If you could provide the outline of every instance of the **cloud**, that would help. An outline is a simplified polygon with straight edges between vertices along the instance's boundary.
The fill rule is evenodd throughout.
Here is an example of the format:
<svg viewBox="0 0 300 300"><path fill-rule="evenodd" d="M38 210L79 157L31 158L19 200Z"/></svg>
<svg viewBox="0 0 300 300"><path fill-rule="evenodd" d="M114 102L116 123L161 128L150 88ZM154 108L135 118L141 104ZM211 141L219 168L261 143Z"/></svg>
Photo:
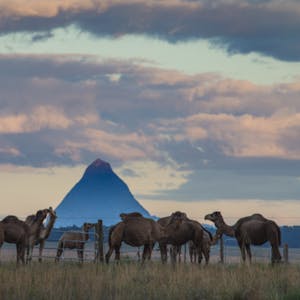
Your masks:
<svg viewBox="0 0 300 300"><path fill-rule="evenodd" d="M0 105L1 109L0 122L1 163L36 166L86 164L99 156L118 165L126 161L143 160L158 161L167 166L173 160L184 170L195 170L201 168L251 169L251 164L261 170L264 167L269 170L275 165L286 173L298 174L296 167L300 157L298 134L300 125L299 82L264 86L245 81L234 80L213 74L188 75L183 73L142 66L134 61L97 61L92 57L74 56L70 58L63 56L28 56L0 55ZM112 74L118 74L118 80L111 80Z"/></svg>
<svg viewBox="0 0 300 300"><path fill-rule="evenodd" d="M145 2L140 0L110 1L38 1L1 1L0 3L0 33L5 34L17 32L26 32L33 33L33 40L39 40L47 37L53 29L75 25L81 30L100 37L106 36L117 37L128 34L148 35L155 38L159 38L172 42L181 42L194 39L208 39L217 47L223 48L229 53L247 53L256 52L279 59L289 61L300 61L300 36L299 32L300 22L300 3L295 0L282 1L278 0L264 1L248 1L244 0L236 1L186 1L182 0L150 1Z"/></svg>

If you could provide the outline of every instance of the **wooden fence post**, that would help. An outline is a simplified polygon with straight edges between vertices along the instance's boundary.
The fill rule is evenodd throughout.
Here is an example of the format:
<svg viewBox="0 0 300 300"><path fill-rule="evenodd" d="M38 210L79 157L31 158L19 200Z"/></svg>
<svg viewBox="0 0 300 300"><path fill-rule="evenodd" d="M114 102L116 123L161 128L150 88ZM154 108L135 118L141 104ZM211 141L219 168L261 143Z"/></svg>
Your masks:
<svg viewBox="0 0 300 300"><path fill-rule="evenodd" d="M222 263L223 265L224 261L224 243L223 236L221 236L220 241L220 263Z"/></svg>
<svg viewBox="0 0 300 300"><path fill-rule="evenodd" d="M288 263L289 259L288 250L288 244L284 244L283 250L284 262L284 263Z"/></svg>
<svg viewBox="0 0 300 300"><path fill-rule="evenodd" d="M102 220L98 220L97 224L96 225L97 243L97 254L96 261L98 262L102 262L104 261L103 246L103 225Z"/></svg>

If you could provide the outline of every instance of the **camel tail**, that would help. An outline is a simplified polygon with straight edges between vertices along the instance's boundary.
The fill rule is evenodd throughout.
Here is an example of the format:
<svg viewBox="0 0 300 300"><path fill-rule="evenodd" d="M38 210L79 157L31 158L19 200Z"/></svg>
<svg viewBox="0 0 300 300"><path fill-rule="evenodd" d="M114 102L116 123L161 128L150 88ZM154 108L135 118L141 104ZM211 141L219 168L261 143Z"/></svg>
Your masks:
<svg viewBox="0 0 300 300"><path fill-rule="evenodd" d="M281 231L279 226L277 226L278 236L278 241L280 247L281 245Z"/></svg>

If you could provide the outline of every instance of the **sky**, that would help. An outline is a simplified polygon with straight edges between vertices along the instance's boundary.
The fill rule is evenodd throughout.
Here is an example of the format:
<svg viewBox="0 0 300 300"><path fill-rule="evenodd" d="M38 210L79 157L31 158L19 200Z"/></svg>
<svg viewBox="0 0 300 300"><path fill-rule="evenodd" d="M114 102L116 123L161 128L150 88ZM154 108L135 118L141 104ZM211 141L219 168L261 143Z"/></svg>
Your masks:
<svg viewBox="0 0 300 300"><path fill-rule="evenodd" d="M220 210L229 224L241 217L258 211L282 225L300 224L300 70L300 2L296 0L163 0L124 0L120 1L78 0L10 0L0 0L0 217L11 213L23 218L39 209L50 206L56 207L67 193L81 177L86 167L98 158L109 162L114 170L128 185L135 198L153 215L165 216L177 210L185 211L191 218L204 222L204 215L216 210Z"/></svg>

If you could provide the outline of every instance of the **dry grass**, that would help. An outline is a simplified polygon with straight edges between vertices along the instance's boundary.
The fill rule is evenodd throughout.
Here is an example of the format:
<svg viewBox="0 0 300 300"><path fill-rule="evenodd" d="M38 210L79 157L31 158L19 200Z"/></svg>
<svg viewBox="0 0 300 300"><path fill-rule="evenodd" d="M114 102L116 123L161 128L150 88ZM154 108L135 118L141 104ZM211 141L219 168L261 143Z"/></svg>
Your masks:
<svg viewBox="0 0 300 300"><path fill-rule="evenodd" d="M88 263L81 266L74 263L67 263L55 264L51 262L40 263L33 263L28 266L16 267L14 263L1 263L0 268L0 299L40 299L138 299L256 299L300 299L300 265L283 265L274 267L263 264L256 264L251 266L231 265L211 265L206 267L187 264L182 264L175 267L168 265L163 265L157 262L148 263L143 266L137 263L124 262L118 265L114 264L107 265Z"/></svg>

